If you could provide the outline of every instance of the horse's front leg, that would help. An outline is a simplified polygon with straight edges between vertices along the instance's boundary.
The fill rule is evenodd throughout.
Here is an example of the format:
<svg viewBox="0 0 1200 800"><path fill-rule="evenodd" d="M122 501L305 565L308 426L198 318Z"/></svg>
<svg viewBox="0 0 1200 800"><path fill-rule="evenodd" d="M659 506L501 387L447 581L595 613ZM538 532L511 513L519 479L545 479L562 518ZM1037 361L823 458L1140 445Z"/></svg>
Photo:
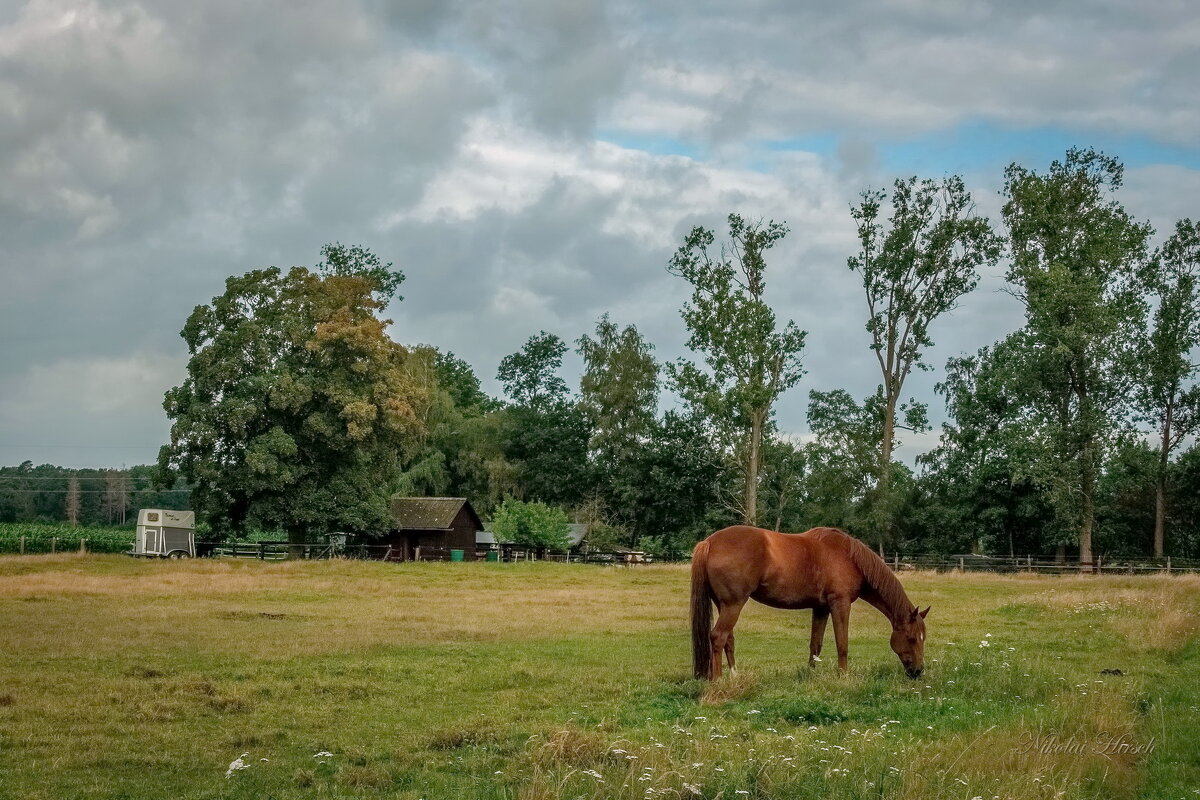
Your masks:
<svg viewBox="0 0 1200 800"><path fill-rule="evenodd" d="M823 643L824 634L830 611L828 607L814 607L812 617L812 625L810 641L810 651L809 666L814 667L819 658Z"/></svg>
<svg viewBox="0 0 1200 800"><path fill-rule="evenodd" d="M850 613L850 602L843 598L832 598L830 602L830 611L833 622L835 641L838 657L838 669L844 673L848 668L848 625Z"/></svg>

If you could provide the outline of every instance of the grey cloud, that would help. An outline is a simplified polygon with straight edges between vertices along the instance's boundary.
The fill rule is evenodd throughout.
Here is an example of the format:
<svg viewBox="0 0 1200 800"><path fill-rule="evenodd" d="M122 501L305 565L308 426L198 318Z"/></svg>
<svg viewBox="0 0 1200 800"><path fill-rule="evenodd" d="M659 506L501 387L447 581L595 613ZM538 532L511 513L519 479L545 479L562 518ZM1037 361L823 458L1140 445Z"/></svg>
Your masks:
<svg viewBox="0 0 1200 800"><path fill-rule="evenodd" d="M721 228L728 211L788 221L793 231L771 262L776 310L809 330L808 377L779 407L783 427L803 432L807 388L845 386L861 397L877 383L862 327L859 288L844 266L854 241L847 207L864 183L884 185L874 147L897 136L972 120L1145 134L1194 146L1200 127L1194 78L1196 19L1183 3L1105 4L1085 13L1076 4L896 3L653 3L553 0L265 3L36 0L0 14L0 226L6 252L0 266L0 443L85 444L28 455L0 449L0 461L23 457L102 465L127 459L127 443L162 437L161 394L181 373L185 353L177 334L192 307L220 293L226 276L264 265L312 264L325 241L365 244L406 270L405 301L391 308L397 339L436 343L470 360L489 383L499 359L543 327L573 341L608 310L620 324L637 323L666 361L684 353L679 309L687 288L665 272L665 262L692 224ZM1020 321L1006 296L980 291L935 329L931 365L991 341ZM1162 167L1130 170L1124 200L1163 227L1185 212L1198 187L1195 169ZM700 145L703 158L654 157L595 143L596 128ZM836 158L762 152L759 140L833 131L839 143ZM994 210L997 175L974 175L981 207ZM119 394L123 411L99 401Z"/></svg>

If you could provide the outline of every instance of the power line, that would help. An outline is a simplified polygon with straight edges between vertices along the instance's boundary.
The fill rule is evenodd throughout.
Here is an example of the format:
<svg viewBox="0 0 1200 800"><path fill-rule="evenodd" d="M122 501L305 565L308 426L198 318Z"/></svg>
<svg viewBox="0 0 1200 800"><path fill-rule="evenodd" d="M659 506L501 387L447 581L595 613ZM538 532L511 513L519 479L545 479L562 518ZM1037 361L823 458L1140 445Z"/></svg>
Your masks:
<svg viewBox="0 0 1200 800"><path fill-rule="evenodd" d="M58 448L101 449L157 449L163 446L162 443L152 444L61 444L43 443L6 443L0 442L0 448L13 449Z"/></svg>
<svg viewBox="0 0 1200 800"><path fill-rule="evenodd" d="M92 481L107 480L109 476L105 475L102 471L98 474L79 474L84 470L79 470L59 477L51 476L28 476L17 474L9 474L0 469L0 481L13 480L36 481L65 481L69 480L73 477L82 481ZM112 471L117 472L127 478L133 477L127 473L115 469Z"/></svg>
<svg viewBox="0 0 1200 800"><path fill-rule="evenodd" d="M110 494L167 493L191 493L193 489L137 489L115 490L78 489L74 491L79 494ZM71 492L70 488L56 489L19 489L0 486L0 490L10 493L21 494L65 494Z"/></svg>

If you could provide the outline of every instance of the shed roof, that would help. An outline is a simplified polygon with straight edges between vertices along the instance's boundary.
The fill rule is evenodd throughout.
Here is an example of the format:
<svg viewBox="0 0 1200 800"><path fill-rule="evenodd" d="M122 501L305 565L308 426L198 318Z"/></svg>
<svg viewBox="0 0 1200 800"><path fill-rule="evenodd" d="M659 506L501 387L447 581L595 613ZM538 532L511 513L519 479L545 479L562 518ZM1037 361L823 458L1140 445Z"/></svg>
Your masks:
<svg viewBox="0 0 1200 800"><path fill-rule="evenodd" d="M477 527L480 527L477 514L465 498L431 497L393 497L391 501L391 514L397 530L414 529L428 530L433 529L442 530L449 529L461 509L466 506Z"/></svg>

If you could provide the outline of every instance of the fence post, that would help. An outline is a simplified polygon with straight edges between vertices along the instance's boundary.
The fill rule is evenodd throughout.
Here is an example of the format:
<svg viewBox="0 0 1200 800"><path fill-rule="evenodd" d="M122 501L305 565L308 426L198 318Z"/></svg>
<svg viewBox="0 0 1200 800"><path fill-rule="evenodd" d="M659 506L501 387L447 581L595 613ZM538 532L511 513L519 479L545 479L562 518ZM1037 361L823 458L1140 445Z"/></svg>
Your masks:
<svg viewBox="0 0 1200 800"><path fill-rule="evenodd" d="M79 550L80 554L86 554L87 551L86 546L86 538L80 537L80 545Z"/></svg>
<svg viewBox="0 0 1200 800"><path fill-rule="evenodd" d="M1096 560L1096 571L1099 575L1102 571L1102 557L1097 555Z"/></svg>
<svg viewBox="0 0 1200 800"><path fill-rule="evenodd" d="M893 570L898 572L899 568L899 558L897 553L894 553L893 563Z"/></svg>
<svg viewBox="0 0 1200 800"><path fill-rule="evenodd" d="M51 554L56 553L57 537L51 537Z"/></svg>
<svg viewBox="0 0 1200 800"><path fill-rule="evenodd" d="M26 544L26 537L21 535L20 540L20 554L25 554Z"/></svg>
<svg viewBox="0 0 1200 800"><path fill-rule="evenodd" d="M1171 560L1169 556L1166 559L1166 570L1169 575L1171 572Z"/></svg>
<svg viewBox="0 0 1200 800"><path fill-rule="evenodd" d="M959 569L960 573L965 571L964 558L960 557L959 560Z"/></svg>
<svg viewBox="0 0 1200 800"><path fill-rule="evenodd" d="M1027 567L1030 572L1034 571L1033 570L1032 565L1032 556L1029 554L1027 554Z"/></svg>

